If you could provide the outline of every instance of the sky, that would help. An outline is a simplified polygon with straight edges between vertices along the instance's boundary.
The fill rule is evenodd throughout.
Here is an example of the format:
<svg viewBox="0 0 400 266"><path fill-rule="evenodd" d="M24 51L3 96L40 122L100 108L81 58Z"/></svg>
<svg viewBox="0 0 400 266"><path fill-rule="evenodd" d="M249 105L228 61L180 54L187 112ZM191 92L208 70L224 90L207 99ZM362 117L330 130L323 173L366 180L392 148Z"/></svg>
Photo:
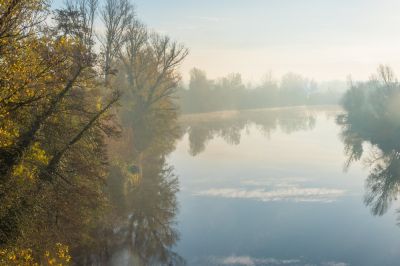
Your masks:
<svg viewBox="0 0 400 266"><path fill-rule="evenodd" d="M188 81L190 68L196 67L205 70L210 78L217 78L232 73L241 73L244 81L256 83L262 80L267 74L272 73L273 77L278 78L289 72L294 72L317 81L346 80L350 77L354 80L366 80L372 75L380 64L390 65L400 76L400 0L394 0L130 0L134 3L139 19L152 30L169 36L187 47L190 53L182 65L181 70L184 80ZM59 7L64 0L53 0L53 7Z"/></svg>
<svg viewBox="0 0 400 266"><path fill-rule="evenodd" d="M318 81L345 80L350 76L355 80L367 79L377 68L379 64L388 64L400 73L400 1L395 0L191 0L134 0L139 18L152 29L182 43L191 50L181 69L185 81L188 79L189 70L194 67L205 70L210 78L216 78L232 73L241 73L244 80L250 82L260 81L268 73L272 72L273 76L278 77L288 72L295 72Z"/></svg>

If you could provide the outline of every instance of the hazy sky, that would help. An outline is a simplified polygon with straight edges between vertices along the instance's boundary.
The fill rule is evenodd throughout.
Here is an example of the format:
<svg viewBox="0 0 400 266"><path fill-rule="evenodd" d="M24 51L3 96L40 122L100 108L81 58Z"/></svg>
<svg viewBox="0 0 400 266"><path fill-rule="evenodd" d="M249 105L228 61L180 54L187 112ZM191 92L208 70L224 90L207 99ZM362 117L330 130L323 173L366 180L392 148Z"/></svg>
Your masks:
<svg viewBox="0 0 400 266"><path fill-rule="evenodd" d="M400 0L131 0L135 5L139 18L152 29L168 35L172 38L181 42L191 51L182 68L182 74L187 80L189 70L194 67L205 69L211 78L219 77L234 72L241 73L245 81L259 81L270 71L277 78L287 72L295 72L320 81L337 79L345 80L349 74L354 79L367 79L377 68L378 64L387 64L393 67L396 73L400 75ZM64 0L54 0L53 5L57 6Z"/></svg>
<svg viewBox="0 0 400 266"><path fill-rule="evenodd" d="M213 78L233 72L241 72L245 80L258 81L270 70L277 77L289 71L293 71L318 80L345 79L350 73L354 79L367 79L379 64L389 64L400 73L400 0L394 0L135 0L138 16L151 28L159 32L167 34L186 45L190 50L190 54L181 70L186 78L188 70L195 66L204 69Z"/></svg>

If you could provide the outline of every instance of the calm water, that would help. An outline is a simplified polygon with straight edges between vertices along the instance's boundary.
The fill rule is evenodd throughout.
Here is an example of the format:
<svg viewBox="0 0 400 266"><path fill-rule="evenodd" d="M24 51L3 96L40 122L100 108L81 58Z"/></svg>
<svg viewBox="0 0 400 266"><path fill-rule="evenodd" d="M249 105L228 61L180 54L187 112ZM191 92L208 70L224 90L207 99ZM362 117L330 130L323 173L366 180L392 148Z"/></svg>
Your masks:
<svg viewBox="0 0 400 266"><path fill-rule="evenodd" d="M383 216L374 216L364 202L366 191L365 182L370 170L364 160L353 163L348 170L344 171L346 160L343 142L340 137L341 128L336 123L336 116L342 112L339 108L332 107L326 108L310 108L292 108L268 111L262 110L237 113L220 113L185 117L182 123L186 129L184 136L179 140L175 150L167 159L174 168L180 182L180 190L178 194L179 210L177 227L181 238L175 250L185 259L188 265L396 265L400 265L400 229L397 225L396 204Z"/></svg>

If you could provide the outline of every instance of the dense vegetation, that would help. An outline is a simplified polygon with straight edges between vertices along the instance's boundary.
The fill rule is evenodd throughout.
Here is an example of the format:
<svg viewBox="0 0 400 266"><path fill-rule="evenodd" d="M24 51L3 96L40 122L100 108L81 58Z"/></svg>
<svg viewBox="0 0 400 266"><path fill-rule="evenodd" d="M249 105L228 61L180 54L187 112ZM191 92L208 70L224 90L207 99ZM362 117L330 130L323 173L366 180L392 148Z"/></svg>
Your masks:
<svg viewBox="0 0 400 266"><path fill-rule="evenodd" d="M280 82L272 79L271 75L267 75L263 82L259 86L245 85L243 82L240 74L232 74L216 80L210 80L204 71L195 68L190 73L190 80L188 88L181 88L179 91L181 108L184 113L191 113L215 111L226 110L249 109L271 107L309 105L338 104L346 85L341 82L327 82L323 84L319 84L294 73L289 73L283 76Z"/></svg>
<svg viewBox="0 0 400 266"><path fill-rule="evenodd" d="M112 257L115 250L126 247L140 263L152 262L162 264L182 262L181 258L171 250L179 236L173 228L177 207L175 197L178 185L172 169L165 164L165 155L170 151L179 132L176 123L176 105L172 98L180 79L177 68L187 54L187 50L167 37L151 32L137 20L132 4L125 0L106 0L102 7L96 0L69 0L63 9L51 10L46 0L0 0L0 233L0 265L21 264L26 255L29 259L25 265L47 264L52 251L62 246L65 260L59 262L83 265L106 264ZM98 13L105 29L104 34L94 34L93 26ZM155 197L141 197L150 194Z"/></svg>

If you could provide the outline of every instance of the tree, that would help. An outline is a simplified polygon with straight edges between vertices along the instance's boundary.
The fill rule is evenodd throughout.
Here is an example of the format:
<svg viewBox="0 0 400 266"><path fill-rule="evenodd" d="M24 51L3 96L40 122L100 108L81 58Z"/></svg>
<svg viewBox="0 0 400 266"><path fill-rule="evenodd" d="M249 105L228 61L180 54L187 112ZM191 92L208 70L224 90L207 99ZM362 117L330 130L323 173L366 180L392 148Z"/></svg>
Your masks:
<svg viewBox="0 0 400 266"><path fill-rule="evenodd" d="M104 36L100 38L102 45L104 60L104 67L103 67L105 83L106 85L110 85L109 75L115 72L114 65L125 36L126 31L132 22L134 18L134 11L133 7L128 0L106 0L104 5L101 11L101 17L105 26L106 30Z"/></svg>
<svg viewBox="0 0 400 266"><path fill-rule="evenodd" d="M145 26L136 19L132 19L124 32L123 41L119 47L117 55L112 63L118 70L114 78L110 79L110 86L121 88L122 97L118 117L123 130L121 139L112 142L110 152L114 160L111 166L111 171L107 181L109 185L108 193L113 205L118 206L114 212L108 213L112 222L109 231L117 227L122 229L118 235L110 235L109 250L128 246L133 254L145 264L157 263L164 264L180 259L171 249L177 240L176 230L170 227L176 212L175 194L177 190L177 181L170 169L164 169L164 158L173 149L175 141L180 132L177 122L177 109L175 95L180 79L178 68L188 53L187 49L165 36L150 32Z"/></svg>
<svg viewBox="0 0 400 266"><path fill-rule="evenodd" d="M366 187L365 204L371 208L371 212L375 215L382 215L386 213L393 201L396 200L400 191L400 144L398 137L400 130L399 108L400 94L400 86L391 69L381 65L378 70L378 74L368 82L353 84L351 88L347 91L342 101L342 105L345 111L343 115L338 116L337 122L342 128L341 134L345 147L345 151L347 158L345 166L346 170L353 162L362 159L365 152L365 147L364 143L369 143L372 147L370 155L365 158L365 161L370 168L370 172L366 181Z"/></svg>
<svg viewBox="0 0 400 266"><path fill-rule="evenodd" d="M22 246L34 247L37 253L58 242L65 243L72 247L94 247L90 241L93 227L105 205L103 190L106 167L105 137L114 135L116 131L110 109L119 99L118 92L105 94L97 80L96 57L92 48L94 44L92 30L96 4L94 0L69 2L65 8L56 12L56 27L48 27L35 18L46 15L45 5L40 3L32 6L30 1L7 1L9 7L5 10L16 10L14 16L3 13L7 21L23 16L30 16L12 23L14 29L2 39L4 47L0 63L5 70L0 74L1 98L0 113L2 117L0 124L0 200L0 246ZM19 2L16 9L13 2Z"/></svg>

